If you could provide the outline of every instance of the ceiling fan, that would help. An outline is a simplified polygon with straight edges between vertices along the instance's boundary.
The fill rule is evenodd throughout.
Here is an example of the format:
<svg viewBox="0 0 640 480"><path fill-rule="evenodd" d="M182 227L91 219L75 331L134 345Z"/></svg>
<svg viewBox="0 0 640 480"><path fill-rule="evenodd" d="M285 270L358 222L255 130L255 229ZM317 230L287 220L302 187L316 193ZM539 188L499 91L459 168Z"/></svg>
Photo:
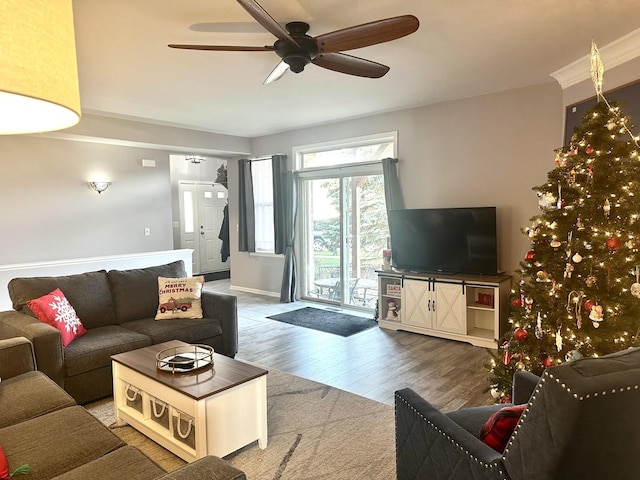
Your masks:
<svg viewBox="0 0 640 480"><path fill-rule="evenodd" d="M389 71L389 67L373 61L343 53L342 51L361 48L397 39L415 32L419 26L419 21L414 15L406 15L388 18L350 27L313 37L306 34L310 26L303 22L288 22L283 29L255 0L237 0L244 9L268 31L278 38L272 46L236 46L202 45L168 44L172 48L198 50L223 51L274 51L282 60L263 83L268 84L278 79L288 70L298 73L302 72L307 64L311 63L327 69L351 75L372 78L380 78Z"/></svg>

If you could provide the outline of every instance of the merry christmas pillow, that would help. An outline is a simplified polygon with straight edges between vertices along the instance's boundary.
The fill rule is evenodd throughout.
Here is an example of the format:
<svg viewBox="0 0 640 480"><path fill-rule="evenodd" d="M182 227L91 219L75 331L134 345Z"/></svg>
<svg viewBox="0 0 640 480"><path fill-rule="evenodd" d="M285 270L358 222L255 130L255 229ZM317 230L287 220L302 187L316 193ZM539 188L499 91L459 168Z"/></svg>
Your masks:
<svg viewBox="0 0 640 480"><path fill-rule="evenodd" d="M159 299L159 304L157 313L155 317L156 320L183 318L190 319L199 319L203 317L203 313L201 305L201 296L204 283L204 276L193 276L195 277L174 278L158 277Z"/></svg>
<svg viewBox="0 0 640 480"><path fill-rule="evenodd" d="M501 453L503 452L523 412L527 405L524 404L520 405L508 406L499 410L492 415L483 426L479 437L483 442L495 450Z"/></svg>
<svg viewBox="0 0 640 480"><path fill-rule="evenodd" d="M60 289L55 289L53 292L33 300L26 303L39 320L52 326L58 329L61 334L63 347L67 347L73 340L83 335L87 332L77 315L75 310L68 301Z"/></svg>

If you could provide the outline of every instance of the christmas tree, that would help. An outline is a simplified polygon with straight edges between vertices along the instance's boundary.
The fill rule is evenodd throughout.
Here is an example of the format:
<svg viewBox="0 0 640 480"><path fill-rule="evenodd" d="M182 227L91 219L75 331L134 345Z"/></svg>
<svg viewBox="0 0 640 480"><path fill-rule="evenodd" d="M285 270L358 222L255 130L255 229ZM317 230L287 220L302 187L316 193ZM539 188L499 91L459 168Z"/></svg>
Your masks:
<svg viewBox="0 0 640 480"><path fill-rule="evenodd" d="M538 192L540 213L531 219L531 225L522 231L531 238L531 248L520 265L520 282L513 291L509 320L513 327L502 340L498 353L493 353L489 368L492 394L503 402L509 402L514 370L521 369L541 374L545 368L585 356L599 356L638 345L640 318L640 169L638 139L632 135L630 119L624 116L618 103L610 103L599 95L599 102L582 117L581 126L575 129L570 144L556 151L555 168L549 172L547 183L533 188Z"/></svg>

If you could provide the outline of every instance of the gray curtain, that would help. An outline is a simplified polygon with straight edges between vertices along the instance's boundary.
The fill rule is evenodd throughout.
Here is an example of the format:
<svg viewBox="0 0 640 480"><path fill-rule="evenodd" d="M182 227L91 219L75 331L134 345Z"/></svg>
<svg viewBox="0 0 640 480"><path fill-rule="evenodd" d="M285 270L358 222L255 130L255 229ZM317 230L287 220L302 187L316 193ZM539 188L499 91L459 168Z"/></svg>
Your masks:
<svg viewBox="0 0 640 480"><path fill-rule="evenodd" d="M397 172L396 165L399 159L391 158L386 158L382 160L384 183L385 199L387 214L390 210L403 209L404 205L401 188Z"/></svg>
<svg viewBox="0 0 640 480"><path fill-rule="evenodd" d="M287 214L286 195L287 155L274 155L272 158L273 197L274 211L274 254L284 254L287 242L286 218Z"/></svg>
<svg viewBox="0 0 640 480"><path fill-rule="evenodd" d="M241 159L239 163L239 251L244 252L255 252L255 219L253 189L251 167L251 161L247 159Z"/></svg>
<svg viewBox="0 0 640 480"><path fill-rule="evenodd" d="M285 260L281 290L280 303L290 303L295 301L295 296L297 280L296 275L296 266L294 246L295 234L295 226L297 210L297 194L295 177L293 171L288 171L285 176L284 202L285 204L285 223L286 237Z"/></svg>

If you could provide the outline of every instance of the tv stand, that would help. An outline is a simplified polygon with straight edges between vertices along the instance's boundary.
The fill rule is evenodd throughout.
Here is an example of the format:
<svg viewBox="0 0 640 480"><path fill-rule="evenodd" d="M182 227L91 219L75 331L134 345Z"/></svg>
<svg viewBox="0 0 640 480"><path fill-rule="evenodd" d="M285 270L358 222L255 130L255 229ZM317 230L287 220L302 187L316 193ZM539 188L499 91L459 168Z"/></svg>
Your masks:
<svg viewBox="0 0 640 480"><path fill-rule="evenodd" d="M476 346L491 348L497 348L498 340L508 328L509 295L511 286L511 276L505 275L490 276L486 275L443 274L419 273L391 270L378 270L379 312L378 324L382 328L406 331L471 343Z"/></svg>

